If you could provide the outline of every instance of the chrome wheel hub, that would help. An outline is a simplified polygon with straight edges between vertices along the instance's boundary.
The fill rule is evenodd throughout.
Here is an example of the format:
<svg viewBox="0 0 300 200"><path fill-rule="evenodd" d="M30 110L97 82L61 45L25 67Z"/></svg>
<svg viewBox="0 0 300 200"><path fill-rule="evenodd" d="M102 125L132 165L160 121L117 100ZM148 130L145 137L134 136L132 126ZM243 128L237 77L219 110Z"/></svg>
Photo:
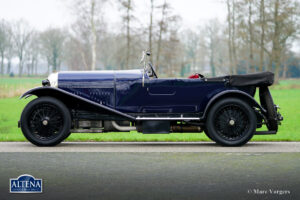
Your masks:
<svg viewBox="0 0 300 200"><path fill-rule="evenodd" d="M48 120L43 120L42 123L45 127L46 126L48 125Z"/></svg>

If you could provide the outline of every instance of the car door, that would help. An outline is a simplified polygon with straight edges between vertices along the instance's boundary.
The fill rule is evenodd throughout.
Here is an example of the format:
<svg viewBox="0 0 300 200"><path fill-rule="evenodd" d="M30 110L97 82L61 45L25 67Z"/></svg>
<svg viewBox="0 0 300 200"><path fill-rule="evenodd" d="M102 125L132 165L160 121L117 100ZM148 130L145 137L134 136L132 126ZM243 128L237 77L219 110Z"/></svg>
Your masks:
<svg viewBox="0 0 300 200"><path fill-rule="evenodd" d="M146 95L149 103L142 106L142 112L149 113L168 113L173 112L174 108L173 109L174 105L170 104L176 95L176 88L174 87L174 83L175 79L147 79L145 82L146 91Z"/></svg>
<svg viewBox="0 0 300 200"><path fill-rule="evenodd" d="M202 112L209 99L218 91L214 83L208 83L201 79L159 79L152 79L146 78L143 85L142 79L130 80L118 80L116 84L116 109L117 109L123 112L140 113L191 113Z"/></svg>
<svg viewBox="0 0 300 200"><path fill-rule="evenodd" d="M172 79L153 79L149 80L148 84L146 84L147 88L147 95L152 105L145 105L143 108L144 112L182 113L193 113L199 111L199 105L203 99L204 95L200 93L200 88L204 87L204 82L199 79Z"/></svg>

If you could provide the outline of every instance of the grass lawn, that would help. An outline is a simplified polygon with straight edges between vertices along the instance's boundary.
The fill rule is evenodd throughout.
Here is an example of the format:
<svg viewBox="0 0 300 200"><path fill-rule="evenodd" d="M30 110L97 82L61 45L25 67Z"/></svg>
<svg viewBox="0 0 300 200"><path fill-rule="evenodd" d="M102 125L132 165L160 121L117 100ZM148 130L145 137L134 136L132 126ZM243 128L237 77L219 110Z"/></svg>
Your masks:
<svg viewBox="0 0 300 200"><path fill-rule="evenodd" d="M275 103L281 107L280 111L284 118L284 120L279 128L279 132L275 135L254 136L252 140L261 141L300 141L300 128L298 127L300 120L300 80L288 80L286 81L282 81L280 85L274 86L271 91ZM87 133L83 134L73 133L66 141L208 141L209 139L202 133L196 133L192 134L188 133L157 134L145 135L135 132L125 133L121 133ZM26 104L33 98L19 100L17 96L10 98L0 98L0 141L26 141L21 131L17 126L17 121L19 120L21 112ZM6 83L8 88L12 85L18 85L17 80L12 81L8 84L0 78L0 94L2 93L1 88L3 88L1 84ZM39 85L41 79L32 80L28 79L29 84L35 85ZM25 81L20 81L18 82L24 84L27 80L23 79Z"/></svg>

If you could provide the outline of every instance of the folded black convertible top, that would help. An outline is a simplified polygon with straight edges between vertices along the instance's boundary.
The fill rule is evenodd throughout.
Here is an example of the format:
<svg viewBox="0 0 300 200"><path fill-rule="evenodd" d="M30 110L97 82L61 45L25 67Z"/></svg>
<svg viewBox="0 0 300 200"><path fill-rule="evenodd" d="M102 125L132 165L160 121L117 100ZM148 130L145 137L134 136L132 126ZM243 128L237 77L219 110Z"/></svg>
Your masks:
<svg viewBox="0 0 300 200"><path fill-rule="evenodd" d="M228 81L229 85L234 86L258 86L256 87L263 86L269 86L273 84L274 82L274 73L270 72L261 72L257 73L248 74L240 75L231 75L219 77L209 78L205 79L210 82L219 81Z"/></svg>

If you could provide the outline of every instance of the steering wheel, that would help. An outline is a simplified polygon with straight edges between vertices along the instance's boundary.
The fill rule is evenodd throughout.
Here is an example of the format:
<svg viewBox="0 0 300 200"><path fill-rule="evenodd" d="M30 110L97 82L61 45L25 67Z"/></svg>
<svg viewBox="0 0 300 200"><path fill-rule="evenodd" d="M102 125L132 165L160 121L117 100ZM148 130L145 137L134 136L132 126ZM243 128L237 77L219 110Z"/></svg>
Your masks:
<svg viewBox="0 0 300 200"><path fill-rule="evenodd" d="M153 67L151 62L149 62L148 65L150 66L152 73L152 74L155 78L159 78L158 77Z"/></svg>

